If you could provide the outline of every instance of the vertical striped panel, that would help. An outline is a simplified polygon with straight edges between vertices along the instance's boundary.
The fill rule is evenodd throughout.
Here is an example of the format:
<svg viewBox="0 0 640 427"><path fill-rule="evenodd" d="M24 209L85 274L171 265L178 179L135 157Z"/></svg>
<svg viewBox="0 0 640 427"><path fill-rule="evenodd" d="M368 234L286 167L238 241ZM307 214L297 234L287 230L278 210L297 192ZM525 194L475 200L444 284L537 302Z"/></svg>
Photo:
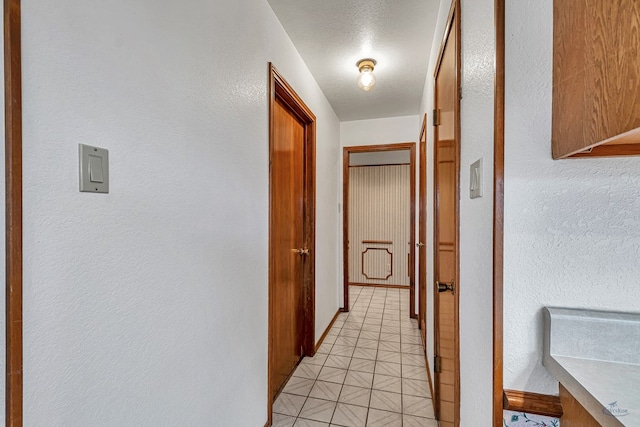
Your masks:
<svg viewBox="0 0 640 427"><path fill-rule="evenodd" d="M349 167L349 282L380 284L409 285L408 260L410 237L410 165L389 165L384 166ZM385 280L367 279L362 273L362 252L369 248L387 248L393 255L392 276ZM376 277L383 272L382 278L387 275L387 265L378 266L368 271ZM369 251L366 256L373 255L366 261L386 259L380 256L382 251ZM362 240L375 240L392 241L393 245L377 244L362 244Z"/></svg>

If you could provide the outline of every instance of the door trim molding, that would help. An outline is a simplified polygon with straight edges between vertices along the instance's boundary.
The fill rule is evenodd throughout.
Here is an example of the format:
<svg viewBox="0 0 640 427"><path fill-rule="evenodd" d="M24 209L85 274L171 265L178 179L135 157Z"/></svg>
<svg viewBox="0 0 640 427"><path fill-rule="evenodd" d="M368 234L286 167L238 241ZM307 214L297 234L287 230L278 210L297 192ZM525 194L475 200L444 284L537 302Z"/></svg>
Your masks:
<svg viewBox="0 0 640 427"><path fill-rule="evenodd" d="M496 47L495 60L494 117L494 171L493 190L494 196L493 205L493 427L502 427L503 423L503 321L503 252L504 230L504 145L505 109L505 0L495 0L495 29Z"/></svg>
<svg viewBox="0 0 640 427"><path fill-rule="evenodd" d="M427 157L427 115L424 113L418 143L419 164L418 167L418 229L417 241L424 244L421 250L417 250L418 266L418 277L416 281L418 288L418 324L421 331L422 339L426 349L426 309L427 305L426 284L427 260L426 262L427 219L427 167L426 163Z"/></svg>
<svg viewBox="0 0 640 427"><path fill-rule="evenodd" d="M416 144L413 142L405 142L403 143L397 143L377 145L353 146L343 147L343 249L343 311L349 312L349 256L348 243L349 229L348 224L349 200L349 161L351 153L374 152L394 151L410 149L410 174L411 178L410 183L410 258L412 261L410 268L410 318L416 318L415 305L415 243L416 235L415 231L416 219Z"/></svg>
<svg viewBox="0 0 640 427"><path fill-rule="evenodd" d="M303 269L303 309L304 315L303 338L303 351L306 356L313 356L315 352L315 204L316 182L315 172L316 134L316 117L270 61L268 68L269 72L269 239L269 297L268 364L268 424L272 422L272 398L277 390L271 390L272 366L272 332L273 300L271 296L274 270L273 265L273 240L271 225L272 209L271 205L272 185L271 161L274 147L274 106L277 99L287 106L305 125L305 141L304 214L303 213L305 247L311 251L305 262Z"/></svg>
<svg viewBox="0 0 640 427"><path fill-rule="evenodd" d="M21 54L21 0L4 0L4 54L5 114L5 192L6 226L5 230L6 260L6 365L5 386L6 394L5 421L7 426L21 426L23 418L23 318L22 308L23 302L23 281L22 202L22 107Z"/></svg>
<svg viewBox="0 0 640 427"><path fill-rule="evenodd" d="M328 334L331 330L334 324L342 312L342 309L338 309L332 319L323 333L320 338L315 345L315 351L317 352L323 343Z"/></svg>
<svg viewBox="0 0 640 427"><path fill-rule="evenodd" d="M419 160L418 187L418 216L419 220L417 240L426 244L427 238L427 164L427 114L424 113L420 134L418 141ZM427 287L426 281L428 265L427 264L427 249L424 245L424 257L418 250L418 277L417 281L418 291L418 323L421 330L421 340L423 346L430 392L430 396L434 396L434 390L429 360L427 354L427 309L428 297L426 291ZM424 322L424 330L420 318L420 312L421 308ZM421 270L421 266L424 270L424 275L420 274ZM424 152L422 149L423 139L424 141ZM424 305L420 302L424 298Z"/></svg>
<svg viewBox="0 0 640 427"><path fill-rule="evenodd" d="M456 163L456 185L455 207L456 213L455 223L456 227L456 244L457 250L455 260L455 281L457 285L454 297L455 302L454 319L455 323L454 336L455 365L454 390L454 426L460 426L460 326L459 322L460 296L459 286L460 282L460 259L459 255L460 245L460 160L461 156L460 131L461 122L460 101L461 79L461 15L460 0L453 0L448 14L447 23L442 39L434 74L434 108L437 108L437 86L435 82L439 74L446 45L452 31L455 31L455 58L456 62L455 73L455 82L458 95L455 100L455 117L454 136ZM435 144L437 139L434 135L434 217L433 225L434 229L433 253L434 257L434 282L437 281L438 275L437 251L436 246L438 237L437 222L437 186L438 182L437 165L437 156L438 148ZM433 293L434 315L434 357L438 349L437 345L438 329L436 323L438 319L438 288L434 286ZM439 378L434 372L434 411L438 420L440 412L438 382Z"/></svg>

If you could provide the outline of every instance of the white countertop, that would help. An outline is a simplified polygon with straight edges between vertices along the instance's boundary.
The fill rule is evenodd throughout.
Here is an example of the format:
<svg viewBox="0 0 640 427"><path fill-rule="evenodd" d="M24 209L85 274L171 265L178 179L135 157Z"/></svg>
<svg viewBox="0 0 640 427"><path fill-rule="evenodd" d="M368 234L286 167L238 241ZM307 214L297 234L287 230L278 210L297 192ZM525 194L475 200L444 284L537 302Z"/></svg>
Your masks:
<svg viewBox="0 0 640 427"><path fill-rule="evenodd" d="M543 364L588 412L603 426L621 427L640 427L640 314L607 312L556 308L544 308L545 326L545 338L543 358Z"/></svg>
<svg viewBox="0 0 640 427"><path fill-rule="evenodd" d="M572 395L577 399L594 418L604 426L615 426L636 427L640 426L640 365L635 365L552 355L545 360L545 366Z"/></svg>

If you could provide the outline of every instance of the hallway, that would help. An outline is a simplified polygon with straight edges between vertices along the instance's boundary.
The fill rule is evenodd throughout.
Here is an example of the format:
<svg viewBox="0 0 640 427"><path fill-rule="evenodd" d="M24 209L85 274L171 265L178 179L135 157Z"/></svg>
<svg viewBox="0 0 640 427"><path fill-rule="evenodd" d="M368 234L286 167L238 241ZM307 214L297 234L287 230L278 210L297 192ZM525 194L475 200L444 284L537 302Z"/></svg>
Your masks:
<svg viewBox="0 0 640 427"><path fill-rule="evenodd" d="M351 286L349 290L352 307L350 313L341 313L314 358L304 358L274 404L273 427L293 426L373 426L436 427L427 378L424 354L417 322L409 318L409 290Z"/></svg>

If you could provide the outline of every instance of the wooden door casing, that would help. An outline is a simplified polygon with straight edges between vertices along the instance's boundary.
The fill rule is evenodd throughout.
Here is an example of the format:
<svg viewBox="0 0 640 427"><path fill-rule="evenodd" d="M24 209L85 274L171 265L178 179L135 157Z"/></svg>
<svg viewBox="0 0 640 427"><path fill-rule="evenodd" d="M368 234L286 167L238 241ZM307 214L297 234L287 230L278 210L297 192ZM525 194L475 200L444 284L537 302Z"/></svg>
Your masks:
<svg viewBox="0 0 640 427"><path fill-rule="evenodd" d="M313 356L315 352L315 146L316 117L270 62L269 67L270 96L269 110L269 268L268 407L268 425L272 420L272 404L282 386L302 356ZM308 254L299 254L297 249L308 249Z"/></svg>
<svg viewBox="0 0 640 427"><path fill-rule="evenodd" d="M427 118L424 114L419 141L419 212L418 253L418 321L422 336L423 344L426 349L426 281L427 271L426 254L427 250L426 246L427 234L427 207L426 192L427 180L426 175L427 171L426 162L427 158L426 151L426 132Z"/></svg>
<svg viewBox="0 0 640 427"><path fill-rule="evenodd" d="M411 318L416 318L415 303L415 247L416 241L415 228L416 214L415 216L416 198L416 168L415 164L416 146L415 142L406 142L404 143L399 143L365 146L349 146L343 148L343 204L342 208L343 230L343 305L342 310L348 312L350 307L349 300L349 211L349 174L350 154L355 153L409 150L410 154L410 229L411 231L409 239L409 269L410 273L409 286L410 295L409 302L409 313Z"/></svg>
<svg viewBox="0 0 640 427"><path fill-rule="evenodd" d="M459 225L460 103L460 37L459 0L452 4L447 28L443 40L435 75L435 108L438 112L438 122L434 134L434 276L434 351L440 362L440 370L434 374L434 408L441 427L458 427L460 422L459 311ZM438 292L438 282L447 284L454 283L455 291Z"/></svg>
<svg viewBox="0 0 640 427"><path fill-rule="evenodd" d="M6 251L5 302L5 420L6 426L22 426L23 422L23 257L23 183L22 179L23 163L22 150L23 146L22 129L22 81L21 4L20 0L4 0L4 58L5 118L5 244Z"/></svg>

